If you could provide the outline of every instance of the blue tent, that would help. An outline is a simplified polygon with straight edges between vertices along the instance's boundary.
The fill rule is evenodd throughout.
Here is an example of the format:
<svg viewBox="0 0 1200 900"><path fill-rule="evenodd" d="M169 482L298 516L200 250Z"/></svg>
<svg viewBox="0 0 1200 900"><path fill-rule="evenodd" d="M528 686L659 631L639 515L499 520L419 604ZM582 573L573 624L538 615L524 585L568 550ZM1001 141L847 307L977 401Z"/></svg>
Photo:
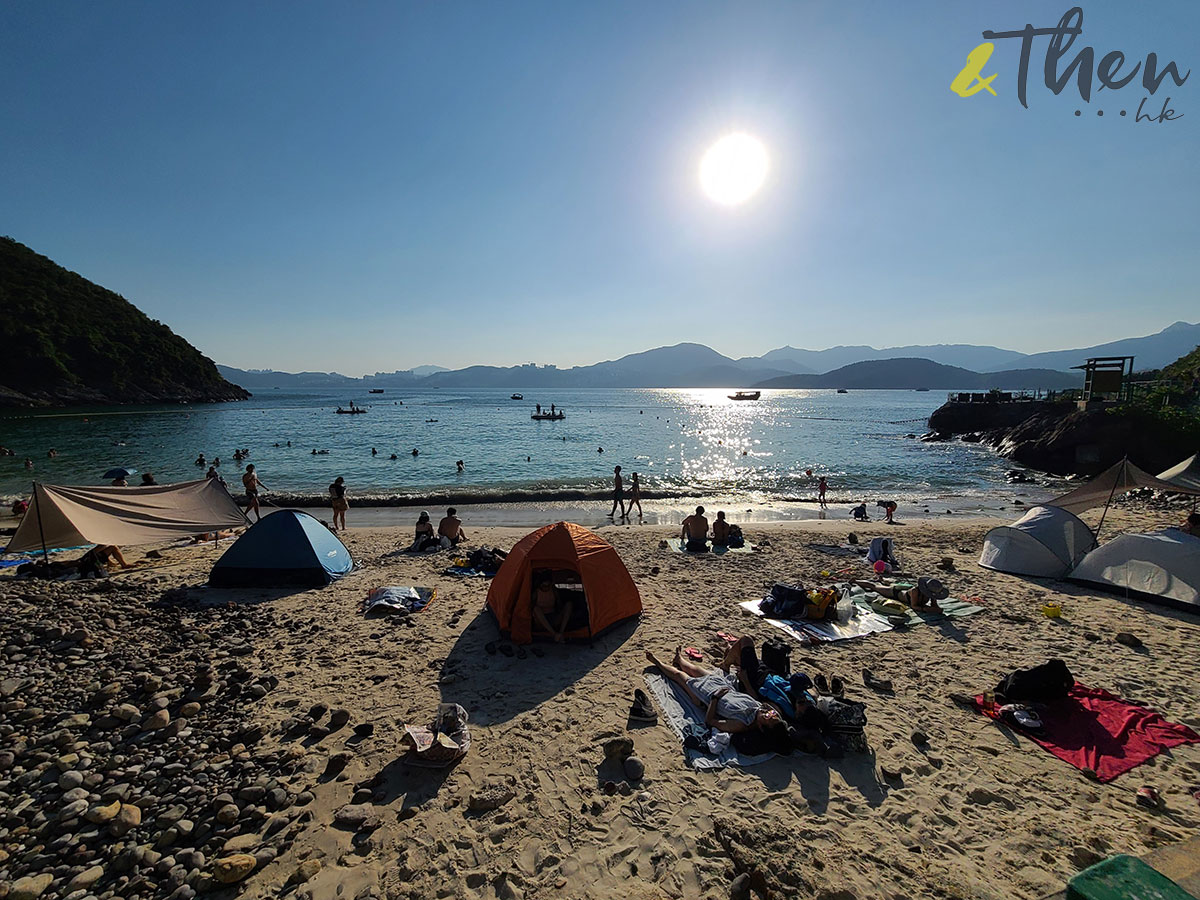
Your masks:
<svg viewBox="0 0 1200 900"><path fill-rule="evenodd" d="M214 587L253 587L320 586L327 584L348 573L355 565L349 551L334 534L313 517L299 510L286 509L265 516L236 541L217 562L210 573L209 584Z"/></svg>

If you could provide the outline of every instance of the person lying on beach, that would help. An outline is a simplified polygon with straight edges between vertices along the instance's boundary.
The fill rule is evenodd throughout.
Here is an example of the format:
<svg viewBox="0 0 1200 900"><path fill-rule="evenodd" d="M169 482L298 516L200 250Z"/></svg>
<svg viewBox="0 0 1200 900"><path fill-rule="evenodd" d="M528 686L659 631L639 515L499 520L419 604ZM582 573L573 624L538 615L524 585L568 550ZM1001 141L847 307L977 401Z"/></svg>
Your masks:
<svg viewBox="0 0 1200 900"><path fill-rule="evenodd" d="M461 520L457 517L455 508L448 508L446 516L439 522L438 531L441 544L445 549L458 544L468 539L462 527Z"/></svg>
<svg viewBox="0 0 1200 900"><path fill-rule="evenodd" d="M573 609L573 603L569 600L560 600L555 587L552 574L548 572L541 575L534 592L533 617L541 631L552 636L557 643L563 643L565 639L565 630ZM557 615L558 619L557 627L551 624L550 618Z"/></svg>
<svg viewBox="0 0 1200 900"><path fill-rule="evenodd" d="M904 587L897 585L885 585L864 581L853 582L865 590L873 592L886 599L894 599L915 610L928 610L941 612L938 601L949 597L949 591L940 580L933 578L919 578L916 586Z"/></svg>
<svg viewBox="0 0 1200 900"><path fill-rule="evenodd" d="M235 537L236 531L232 529L223 530L195 535L190 539L191 543L196 544L207 542L214 542L225 539Z"/></svg>
<svg viewBox="0 0 1200 900"><path fill-rule="evenodd" d="M428 512L422 511L415 526L415 538L409 550L423 551L431 547L440 547L440 541L432 525Z"/></svg>
<svg viewBox="0 0 1200 900"><path fill-rule="evenodd" d="M706 709L705 724L721 732L732 734L757 731L766 737L768 745L776 752L789 755L792 746L787 727L778 711L741 690L736 679L718 670L711 670L684 659L681 654L681 648L677 647L672 664L663 663L648 649L645 654L648 661L659 669L665 677L681 687L685 693L698 707Z"/></svg>
<svg viewBox="0 0 1200 900"><path fill-rule="evenodd" d="M681 538L686 541L686 549L691 552L704 552L708 550L707 539L709 524L704 514L704 506L698 506L694 515L689 516L682 521Z"/></svg>
<svg viewBox="0 0 1200 900"><path fill-rule="evenodd" d="M113 560L123 569L128 569L132 567L124 558L119 548L115 545L97 545L83 555L77 563L79 576L84 577L103 577L108 574L108 570Z"/></svg>

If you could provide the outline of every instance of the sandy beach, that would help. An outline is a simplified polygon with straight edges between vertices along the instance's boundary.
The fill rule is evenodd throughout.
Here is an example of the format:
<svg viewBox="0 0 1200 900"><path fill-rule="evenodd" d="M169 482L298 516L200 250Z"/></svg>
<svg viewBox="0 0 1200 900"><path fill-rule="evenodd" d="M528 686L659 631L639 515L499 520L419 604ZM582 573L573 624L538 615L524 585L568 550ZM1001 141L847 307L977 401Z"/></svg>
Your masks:
<svg viewBox="0 0 1200 900"><path fill-rule="evenodd" d="M376 898L726 898L738 873L758 873L769 897L858 898L1037 898L1058 889L1074 872L1116 852L1138 854L1192 835L1199 824L1200 747L1185 745L1103 786L1012 732L950 702L949 693L984 691L1013 669L1064 658L1079 681L1155 708L1171 720L1200 728L1195 690L1200 619L1071 585L1005 576L975 565L988 520L851 525L843 520L759 524L746 531L762 552L696 558L659 548L674 527L607 525L596 530L617 549L641 591L645 614L584 646L542 645L523 659L484 652L498 634L484 603L489 581L444 576L450 554L397 555L410 529L351 528L344 538L361 568L328 588L295 593L214 590L201 586L221 547L161 547L147 565L100 582L49 583L0 579L4 642L0 880L26 889L42 874L44 897L186 897L215 888L249 897ZM632 690L643 685L646 647L667 655L680 643L711 652L716 631L751 635L757 643L783 633L737 607L781 580L829 582L854 561L823 555L807 545L843 541L852 529L862 538L894 535L907 573L930 574L941 557L954 558L956 572L941 574L953 597L980 598L982 614L793 652L793 669L845 677L848 695L867 704L869 752L828 760L801 753L744 769L693 772L666 723L633 725L627 719ZM399 762L403 724L427 724L441 701L459 703L470 712L472 750L454 769L429 771ZM366 592L384 584L437 587L435 604L406 620L362 616ZM647 771L642 783L609 797L598 785L605 740L629 736ZM1106 532L1173 522L1176 512L1109 510ZM468 546L512 547L528 527L472 527ZM124 830L86 818L113 801L138 808L138 821ZM212 880L239 853L254 869L233 889ZM490 784L512 794L497 810L475 811L470 800ZM1154 812L1135 805L1135 790L1157 787L1165 806ZM894 695L877 694L862 684L863 667L894 683ZM1063 606L1062 619L1045 618L1039 608L1051 598ZM1145 644L1130 648L1113 639L1122 630ZM331 729L329 710L344 710L345 724ZM161 708L170 724L147 722Z"/></svg>

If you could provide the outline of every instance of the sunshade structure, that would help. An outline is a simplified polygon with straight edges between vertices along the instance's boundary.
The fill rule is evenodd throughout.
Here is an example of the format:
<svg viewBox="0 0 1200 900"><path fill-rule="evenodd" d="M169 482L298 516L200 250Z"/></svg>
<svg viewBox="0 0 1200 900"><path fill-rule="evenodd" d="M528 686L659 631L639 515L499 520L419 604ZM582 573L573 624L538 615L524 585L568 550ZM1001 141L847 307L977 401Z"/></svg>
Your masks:
<svg viewBox="0 0 1200 900"><path fill-rule="evenodd" d="M1175 490L1189 492L1195 494L1200 494L1200 453L1192 456L1175 466L1157 475L1158 480L1175 486Z"/></svg>
<svg viewBox="0 0 1200 900"><path fill-rule="evenodd" d="M30 506L5 552L16 552L96 544L136 545L164 541L247 525L247 519L222 484L213 478L179 484L132 487L95 486L60 486L35 483Z"/></svg>
<svg viewBox="0 0 1200 900"><path fill-rule="evenodd" d="M108 469L101 477L107 479L124 478L137 473L138 469L126 467L116 467Z"/></svg>
<svg viewBox="0 0 1200 900"><path fill-rule="evenodd" d="M210 573L209 586L225 588L240 587L310 587L326 585L351 571L354 563L349 551L333 533L313 517L299 510L285 509L265 516L245 533L222 555Z"/></svg>
<svg viewBox="0 0 1200 900"><path fill-rule="evenodd" d="M1200 611L1200 538L1173 527L1152 533L1122 535L1089 553L1070 574L1069 580L1096 586L1115 593L1128 593L1142 599L1185 606L1193 611Z"/></svg>
<svg viewBox="0 0 1200 900"><path fill-rule="evenodd" d="M517 644L530 643L532 636L533 570L576 573L581 583L584 608L575 610L564 636L572 639L589 638L620 622L640 614L642 605L638 591L624 564L612 546L588 529L574 523L560 522L539 529L520 540L512 549L492 581L487 598L487 605L497 619L501 631Z"/></svg>
<svg viewBox="0 0 1200 900"><path fill-rule="evenodd" d="M1090 528L1073 513L1059 507L1039 506L1031 509L1014 524L994 528L986 534L979 564L984 567L1014 574L1042 577L1061 578L1067 576L1096 544Z"/></svg>
<svg viewBox="0 0 1200 900"><path fill-rule="evenodd" d="M1145 487L1167 492L1200 494L1200 486L1189 488L1183 484L1160 479L1145 472L1124 458L1089 482L1058 498L1048 501L1045 505L1060 508L1076 514L1098 506L1107 505L1113 498L1133 489Z"/></svg>

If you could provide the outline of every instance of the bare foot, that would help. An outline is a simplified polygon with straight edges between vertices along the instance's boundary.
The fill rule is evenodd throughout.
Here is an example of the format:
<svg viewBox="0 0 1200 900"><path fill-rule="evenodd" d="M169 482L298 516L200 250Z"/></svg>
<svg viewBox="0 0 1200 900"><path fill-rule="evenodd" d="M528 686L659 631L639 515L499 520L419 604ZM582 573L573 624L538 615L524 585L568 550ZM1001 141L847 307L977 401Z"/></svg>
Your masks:
<svg viewBox="0 0 1200 900"><path fill-rule="evenodd" d="M650 663L662 669L662 665L655 655L651 650L647 649L645 652L645 656Z"/></svg>
<svg viewBox="0 0 1200 900"><path fill-rule="evenodd" d="M680 668L682 663L682 645L680 645L676 648L673 659L673 663L676 668Z"/></svg>

